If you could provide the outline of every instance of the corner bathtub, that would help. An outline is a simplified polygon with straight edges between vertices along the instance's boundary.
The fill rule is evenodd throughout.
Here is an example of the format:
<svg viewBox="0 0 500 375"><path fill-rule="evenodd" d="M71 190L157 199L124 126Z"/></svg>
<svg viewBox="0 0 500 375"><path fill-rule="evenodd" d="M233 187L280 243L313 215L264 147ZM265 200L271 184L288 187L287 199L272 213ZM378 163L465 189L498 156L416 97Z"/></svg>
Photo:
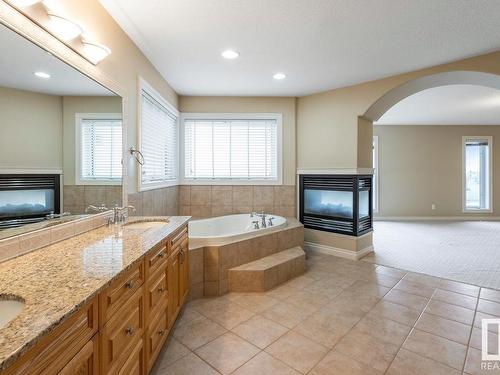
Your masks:
<svg viewBox="0 0 500 375"><path fill-rule="evenodd" d="M252 222L258 220L261 225L261 218L257 216L251 217L250 214L236 214L234 215L229 215L197 220L193 220L189 222L189 232L190 248L197 248L203 246L212 246L223 245L231 242L235 242L246 239L282 228L287 225L287 221L284 217L268 214L266 219L273 217L273 225L266 228L255 229Z"/></svg>

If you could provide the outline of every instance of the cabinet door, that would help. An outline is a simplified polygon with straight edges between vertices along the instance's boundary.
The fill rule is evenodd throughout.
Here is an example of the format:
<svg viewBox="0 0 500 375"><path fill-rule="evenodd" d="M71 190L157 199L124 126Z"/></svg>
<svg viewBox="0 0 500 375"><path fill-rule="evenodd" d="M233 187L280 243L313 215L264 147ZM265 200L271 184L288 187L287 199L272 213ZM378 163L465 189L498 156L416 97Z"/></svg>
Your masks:
<svg viewBox="0 0 500 375"><path fill-rule="evenodd" d="M186 239L180 247L179 266L179 307L181 307L185 301L188 293L189 283L189 257L188 240Z"/></svg>
<svg viewBox="0 0 500 375"><path fill-rule="evenodd" d="M179 309L179 281L180 253L179 248L176 248L169 258L168 265L168 294L169 298L168 305L168 316L169 326L172 326L177 316Z"/></svg>
<svg viewBox="0 0 500 375"><path fill-rule="evenodd" d="M129 300L127 300L121 308L100 331L101 342L100 345L100 353L101 371L102 375L109 374L117 374L123 366L126 361L130 361L134 349L137 345L137 342L142 340L144 330L143 299L144 290L142 286Z"/></svg>
<svg viewBox="0 0 500 375"><path fill-rule="evenodd" d="M98 359L98 334L92 340L88 342L58 374L59 375L98 375L99 364Z"/></svg>
<svg viewBox="0 0 500 375"><path fill-rule="evenodd" d="M144 352L143 341L141 338L137 343L126 361L122 367L119 371L117 375L145 375L144 356Z"/></svg>

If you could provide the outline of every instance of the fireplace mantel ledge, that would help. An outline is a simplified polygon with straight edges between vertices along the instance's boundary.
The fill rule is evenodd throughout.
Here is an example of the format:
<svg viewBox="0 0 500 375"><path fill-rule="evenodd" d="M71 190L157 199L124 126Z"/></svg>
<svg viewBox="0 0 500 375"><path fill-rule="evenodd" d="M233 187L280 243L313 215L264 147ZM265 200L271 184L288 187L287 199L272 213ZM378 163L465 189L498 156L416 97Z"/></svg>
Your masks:
<svg viewBox="0 0 500 375"><path fill-rule="evenodd" d="M329 175L329 174L336 175L343 175L341 174L349 175L353 175L374 174L374 168L297 168L297 175L306 174L318 174L318 175L322 174Z"/></svg>

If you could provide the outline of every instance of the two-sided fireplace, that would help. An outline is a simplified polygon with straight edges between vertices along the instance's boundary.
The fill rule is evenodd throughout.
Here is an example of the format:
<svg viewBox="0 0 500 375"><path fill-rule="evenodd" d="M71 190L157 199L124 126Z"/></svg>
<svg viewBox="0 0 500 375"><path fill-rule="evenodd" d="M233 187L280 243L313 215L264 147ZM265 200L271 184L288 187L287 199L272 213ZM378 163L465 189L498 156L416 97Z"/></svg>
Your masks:
<svg viewBox="0 0 500 375"><path fill-rule="evenodd" d="M372 175L300 175L299 181L300 187L299 195L300 205L300 220L307 228L355 236L359 236L372 230Z"/></svg>

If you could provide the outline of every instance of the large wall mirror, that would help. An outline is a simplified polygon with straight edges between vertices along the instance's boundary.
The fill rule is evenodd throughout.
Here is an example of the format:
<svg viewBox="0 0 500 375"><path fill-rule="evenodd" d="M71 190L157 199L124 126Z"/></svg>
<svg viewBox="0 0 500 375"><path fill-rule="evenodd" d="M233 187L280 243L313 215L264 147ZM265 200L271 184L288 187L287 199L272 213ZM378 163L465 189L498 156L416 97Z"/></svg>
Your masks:
<svg viewBox="0 0 500 375"><path fill-rule="evenodd" d="M3 52L0 57L0 239L105 210L122 204L122 149L123 122L122 117L122 98L46 51L0 23L0 43Z"/></svg>

